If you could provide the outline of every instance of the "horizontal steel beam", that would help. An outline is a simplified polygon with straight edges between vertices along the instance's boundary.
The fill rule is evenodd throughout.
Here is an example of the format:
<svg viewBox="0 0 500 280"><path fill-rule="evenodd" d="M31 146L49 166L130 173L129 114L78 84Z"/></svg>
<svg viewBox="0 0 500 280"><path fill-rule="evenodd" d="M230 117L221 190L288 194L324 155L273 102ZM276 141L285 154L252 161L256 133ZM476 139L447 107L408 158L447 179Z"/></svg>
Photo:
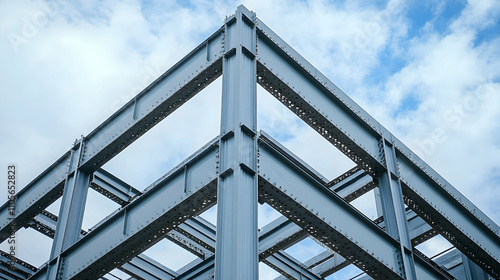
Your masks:
<svg viewBox="0 0 500 280"><path fill-rule="evenodd" d="M61 253L64 263L61 279L95 279L116 267L120 266L165 237L166 233L175 228L189 217L197 214L213 205L216 197L218 141L213 141L192 157L185 161L147 188L142 195L109 216L95 227L85 236ZM47 271L47 266L44 267L34 275L32 279L45 279ZM51 260L49 266L53 264Z"/></svg>
<svg viewBox="0 0 500 280"><path fill-rule="evenodd" d="M67 166L69 163L70 153L69 151L65 154L24 188L19 191L16 196L15 219L10 220L11 216L8 210L8 202L0 207L0 243L6 240L10 234L12 230L17 231L29 222L39 213L46 208L60 197L61 197L67 172Z"/></svg>
<svg viewBox="0 0 500 280"><path fill-rule="evenodd" d="M118 269L138 279L156 280L173 279L179 275L176 272L171 270L154 260L144 255L140 255L135 257L131 260L120 267Z"/></svg>
<svg viewBox="0 0 500 280"><path fill-rule="evenodd" d="M187 220L176 228L176 231L180 233L184 239L189 240L189 246L187 247L195 247L199 252L198 256L203 259L207 258L215 253L216 235L216 230L214 225L200 217L192 217ZM193 251L191 248L188 251Z"/></svg>
<svg viewBox="0 0 500 280"><path fill-rule="evenodd" d="M125 206L130 200L136 196L141 194L141 192L103 169L99 169L93 173L92 179L90 183L90 187L115 202L121 205L121 206Z"/></svg>
<svg viewBox="0 0 500 280"><path fill-rule="evenodd" d="M349 202L353 201L371 190L377 186L373 181L373 178L365 171L356 166L352 169L343 174L334 180L328 183L328 187L335 191L339 195Z"/></svg>
<svg viewBox="0 0 500 280"><path fill-rule="evenodd" d="M196 261L189 265L189 268L184 270L181 274L174 279L176 280L182 280L209 279L213 279L214 277L215 255L213 255L202 261Z"/></svg>
<svg viewBox="0 0 500 280"><path fill-rule="evenodd" d="M80 165L76 164L78 158L71 159L69 151L25 187L18 192L16 206L16 218L9 221L10 215L7 202L0 207L0 242L4 241L9 235L11 230L16 230L25 225L44 209L61 196L65 180L68 174L79 168L89 173L93 173L117 154L203 89L222 74L222 59L223 51L221 43L223 39L223 29L221 28L141 92L83 139L83 145L86 151L81 155ZM67 170L70 165L72 170Z"/></svg>
<svg viewBox="0 0 500 280"><path fill-rule="evenodd" d="M437 231L435 230L429 225L412 210L410 209L406 209L406 213L412 246L415 246L422 243L435 236L438 235ZM385 228L384 219L383 215L380 217L373 221L382 228Z"/></svg>
<svg viewBox="0 0 500 280"><path fill-rule="evenodd" d="M324 252L329 255L320 262L309 265L309 260L305 263L311 271L322 277L326 277L338 271L343 268L347 267L350 263L343 257L337 253L326 251Z"/></svg>
<svg viewBox="0 0 500 280"><path fill-rule="evenodd" d="M154 276L157 279L168 279L163 277L166 275L172 275L174 278L177 274L169 269L156 262L143 254L139 254L131 260L120 267L117 268L140 279L155 279ZM50 238L54 237L57 221L57 216L45 210L34 218L33 223L30 223L30 226ZM82 229L82 236L88 233ZM176 230L172 230L169 234ZM142 277L147 276L149 277Z"/></svg>
<svg viewBox="0 0 500 280"><path fill-rule="evenodd" d="M258 47L257 68L258 82L262 86L363 169L370 174L386 170L385 159L379 154L382 141L394 144L399 175L402 184L405 203L429 224L471 259L494 277L500 277L500 227L490 219L457 190L365 111L263 23L257 19ZM392 176L399 176L391 171Z"/></svg>
<svg viewBox="0 0 500 280"><path fill-rule="evenodd" d="M306 266L299 261L294 258L290 255L283 251L280 251L262 261L272 268L276 270L282 274L284 279L313 280L318 280L323 279L309 270L308 270Z"/></svg>
<svg viewBox="0 0 500 280"><path fill-rule="evenodd" d="M199 217L192 217L175 229L167 233L166 238L192 253L203 259L213 253L213 248L203 244L203 239L195 239L207 234L203 231L207 229L197 227L193 227L193 229L188 236L186 232L182 231L182 228L186 227L186 224L201 224L208 227L208 224L212 225ZM45 210L44 210L34 218L28 225L32 228L36 230L50 238L54 238L57 222L57 216ZM82 229L81 234L82 236L88 233ZM212 243L216 243L214 239Z"/></svg>
<svg viewBox="0 0 500 280"><path fill-rule="evenodd" d="M338 253L373 277L378 278L404 279L403 271L398 257L400 247L399 242L391 237L379 227L332 191L323 183L316 180L304 167L291 160L291 156L284 151L276 149L261 139L259 153L259 175L263 178L259 182L259 194L261 198L285 216L297 224L322 243ZM427 264L418 261L420 275L431 273L436 278L446 278Z"/></svg>
<svg viewBox="0 0 500 280"><path fill-rule="evenodd" d="M16 257L11 256L6 252L0 250L0 278L11 279L16 279L14 280L22 279L26 279L37 271L37 268L20 259ZM12 262L15 264L12 266Z"/></svg>

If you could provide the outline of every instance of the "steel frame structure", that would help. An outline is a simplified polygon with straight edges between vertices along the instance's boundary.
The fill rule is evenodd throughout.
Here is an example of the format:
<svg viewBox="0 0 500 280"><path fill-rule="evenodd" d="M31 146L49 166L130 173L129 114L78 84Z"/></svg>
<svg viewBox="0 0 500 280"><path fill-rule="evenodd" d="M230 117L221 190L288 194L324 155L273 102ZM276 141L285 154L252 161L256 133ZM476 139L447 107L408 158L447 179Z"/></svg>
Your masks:
<svg viewBox="0 0 500 280"><path fill-rule="evenodd" d="M88 135L80 139L70 150L18 193L15 220L8 219L7 203L0 208L0 242L8 237L12 228L31 227L54 239L50 259L38 269L17 259L15 268L5 266L5 253L0 258L0 277L8 279L105 279L107 273L116 267L137 279L257 279L260 260L290 279L321 279L350 264L354 264L366 273L365 279L455 279L446 265L451 262L462 265L459 279L500 278L500 228L488 217L286 43L244 6L239 6L235 14L227 18L221 28ZM222 111L220 135L143 191L137 190L100 167L221 75L222 79ZM256 87L258 83L328 141L356 163L356 167L330 182L266 133L257 129ZM177 271L171 270L141 253L165 237L200 258ZM86 198L89 186L121 205L118 209L88 231L81 229ZM457 249L439 260L441 266L416 250L414 246L438 234L442 235ZM287 254L284 249L309 236L329 250L303 263ZM373 222L349 203L372 189L379 191L382 217ZM267 203L284 216L259 230L257 224L257 203ZM197 215L218 204L217 228ZM62 201L58 216L43 210L60 197Z"/></svg>

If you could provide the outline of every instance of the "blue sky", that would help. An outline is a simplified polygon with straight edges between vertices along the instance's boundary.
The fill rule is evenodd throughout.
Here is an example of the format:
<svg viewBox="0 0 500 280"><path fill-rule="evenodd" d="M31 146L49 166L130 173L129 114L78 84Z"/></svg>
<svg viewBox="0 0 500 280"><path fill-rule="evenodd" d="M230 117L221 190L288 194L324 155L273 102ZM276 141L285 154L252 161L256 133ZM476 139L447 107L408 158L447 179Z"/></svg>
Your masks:
<svg viewBox="0 0 500 280"><path fill-rule="evenodd" d="M242 2L272 29L427 162L498 224L500 220L500 93L500 1L415 1L312 1L256 0ZM69 149L76 138L88 133L222 25L225 17L233 14L240 1L159 1L119 0L89 1L0 0L0 119L0 167L14 161L20 168L20 182L23 187ZM106 165L106 169L139 189L145 187L218 134L221 82L218 80ZM334 148L263 90L259 89L259 126L275 137L330 180L354 165ZM47 260L51 241L32 230L22 230L18 233L26 245L20 248L19 256L38 266ZM118 207L90 191L83 227L90 227ZM173 257L161 253L176 247L163 241L147 252L171 268L178 268L193 256L181 252ZM300 260L323 249L311 241L306 241L286 250ZM374 217L373 194L368 194L353 204L370 217ZM444 241L435 238L420 248L430 255L448 246ZM278 217L271 209L261 208L259 225ZM273 279L275 272L265 266L261 272L262 279ZM357 272L349 270L328 279L342 279ZM215 210L206 213L206 218L214 220ZM6 191L0 191L0 202L6 201ZM57 213L56 204L50 210Z"/></svg>

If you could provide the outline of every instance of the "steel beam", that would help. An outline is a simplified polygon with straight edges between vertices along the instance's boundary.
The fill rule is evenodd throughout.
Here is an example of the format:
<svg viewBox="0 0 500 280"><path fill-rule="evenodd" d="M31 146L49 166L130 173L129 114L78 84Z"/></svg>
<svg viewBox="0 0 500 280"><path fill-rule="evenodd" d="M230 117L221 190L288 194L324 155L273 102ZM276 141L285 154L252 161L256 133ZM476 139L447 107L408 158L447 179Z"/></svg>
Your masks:
<svg viewBox="0 0 500 280"><path fill-rule="evenodd" d="M212 206L216 198L216 163L218 151L218 141L212 141L200 151L165 175L146 189L144 194L134 200L125 207L114 212L73 245L61 253L63 265L58 279L96 279L114 268L123 264L165 237L166 233L175 228L189 217L195 215ZM33 276L33 279L45 279L47 275L47 265Z"/></svg>
<svg viewBox="0 0 500 280"><path fill-rule="evenodd" d="M184 271L178 276L174 280L181 280L210 279L214 279L215 254L202 261L195 261L189 265L190 267Z"/></svg>
<svg viewBox="0 0 500 280"><path fill-rule="evenodd" d="M326 277L338 271L343 268L347 267L350 263L343 257L337 253L333 252L325 251L324 254L326 255L320 262L316 262L310 265L310 261L314 260L314 258L305 262L309 269L316 274L322 277Z"/></svg>
<svg viewBox="0 0 500 280"><path fill-rule="evenodd" d="M37 271L37 268L18 258L10 256L8 253L0 250L0 278L11 279L16 279L14 280L22 279L26 279ZM14 265L11 263L14 262Z"/></svg>
<svg viewBox="0 0 500 280"><path fill-rule="evenodd" d="M200 258L204 259L212 255L215 253L216 235L216 230L214 225L200 217L193 217L180 224L175 230L180 233L184 239L188 239L190 243L190 247L196 246L196 249L200 251L199 255L197 254Z"/></svg>
<svg viewBox="0 0 500 280"><path fill-rule="evenodd" d="M167 275L171 275L171 277L175 277L177 274L171 270L165 267L146 256L142 254L139 254L131 260L120 267L117 268L139 279L171 279L169 278L163 278ZM57 216L45 210L34 218L34 222L30 224L31 227L50 238L54 237L57 220ZM187 238L177 233L179 237L175 239L176 244L181 245L188 246L187 243L191 242L190 248L195 247L192 244L197 244L193 241L188 241ZM171 240L169 237L172 232L176 232L173 230L167 234L167 238ZM88 233L82 229L81 234L82 236Z"/></svg>
<svg viewBox="0 0 500 280"><path fill-rule="evenodd" d="M187 251L191 253L199 258L204 259L209 256L213 255L213 252L203 246L199 244L194 240L188 237L184 234L175 229L167 233L166 238L175 244L176 244ZM180 226L184 224L178 225Z"/></svg>
<svg viewBox="0 0 500 280"><path fill-rule="evenodd" d="M308 233L304 231L298 226L284 217L280 217L262 228L260 231L259 242L259 247L261 251L261 256L267 257L268 255L288 247L300 241L308 236ZM371 176L364 171L357 168L353 168L330 182L326 185L349 203L377 186L372 181ZM410 235L412 240L412 244L416 245L438 234L419 217L412 211L410 210L406 213L408 222L410 223ZM289 152L287 152L289 159L299 165L304 166L304 169L319 182L326 182L323 176L300 159ZM259 138L274 148L283 151L287 151L286 148L268 134L261 130ZM373 222L384 228L383 217L382 216Z"/></svg>
<svg viewBox="0 0 500 280"><path fill-rule="evenodd" d="M276 252L276 253L265 258L261 255L261 260L277 271L286 275L292 279L319 279L316 275L310 271L301 263L290 256L283 252ZM205 277L214 275L215 258L211 256L202 261L197 260L178 271L180 275L177 279L207 279ZM301 274L303 278L299 278ZM215 247L215 241L213 245Z"/></svg>
<svg viewBox="0 0 500 280"><path fill-rule="evenodd" d="M328 183L328 187L332 189L339 195L349 202L354 200L375 188L376 184L373 182L373 178L365 171L356 166L342 175Z"/></svg>
<svg viewBox="0 0 500 280"><path fill-rule="evenodd" d="M413 247L420 244L439 234L429 225L421 218L414 212L410 209L406 209L406 213L410 235L411 241ZM382 216L373 221L381 227L385 229L384 217Z"/></svg>
<svg viewBox="0 0 500 280"><path fill-rule="evenodd" d="M90 187L115 202L124 207L130 200L136 196L141 194L141 192L103 169L99 169L93 173L92 180L90 183Z"/></svg>
<svg viewBox="0 0 500 280"><path fill-rule="evenodd" d="M70 157L70 150L60 158L31 182L17 193L16 198L16 216L14 220L10 220L10 215L8 209L8 202L0 207L0 243L6 240L10 235L12 230L18 230L29 222L39 213L59 198L62 194L64 184L67 174L67 167Z"/></svg>
<svg viewBox="0 0 500 280"><path fill-rule="evenodd" d="M120 267L118 269L138 279L156 280L173 279L178 276L178 274L152 259L144 255L140 255L135 257L130 261L124 264Z"/></svg>
<svg viewBox="0 0 500 280"><path fill-rule="evenodd" d="M224 49L222 94L220 171L218 188L217 235L215 263L215 279L258 279L258 267L257 180L256 172L257 166L257 146L256 142L257 116L256 71L255 54L256 50L255 19L255 14L250 13L242 4L237 10L235 15L227 19L224 28Z"/></svg>
<svg viewBox="0 0 500 280"><path fill-rule="evenodd" d="M66 179L58 218L51 251L48 270L49 279L56 279L59 275L62 263L61 262L60 253L68 248L76 242L80 236L86 201L90 180L90 174L74 166L79 166L81 161L83 152L85 149L82 139L77 145L76 149L71 151L70 162L67 170L74 170L73 172L69 172ZM52 262L55 258L56 262Z"/></svg>
<svg viewBox="0 0 500 280"><path fill-rule="evenodd" d="M406 279L411 280L416 279L416 274L412 247L405 208L402 193L397 164L395 157L395 150L393 146L382 139L380 146L380 153L383 157L383 159L386 170L378 172L378 182L382 206L382 210L384 214L385 229L387 233L400 242L400 250L399 255L402 260L402 264Z"/></svg>
<svg viewBox="0 0 500 280"><path fill-rule="evenodd" d="M470 261L465 255L455 248L450 248L450 250L446 251L435 257L432 260L441 266L458 279L469 280L486 280L490 279L486 273L475 264Z"/></svg>
<svg viewBox="0 0 500 280"><path fill-rule="evenodd" d="M166 238L197 256L204 259L206 256L210 256L215 250L215 227L200 217L192 217L175 229L167 233ZM29 224L29 226L50 238L54 238L58 217L50 212L44 210L34 218ZM207 240L209 235L208 235L207 231L211 234L213 234L212 244L206 245ZM81 236L86 235L86 231L82 229L81 232ZM182 230L186 227L190 227L190 231ZM105 186L102 190L107 191Z"/></svg>
<svg viewBox="0 0 500 280"><path fill-rule="evenodd" d="M117 154L203 89L222 74L222 51L223 29L221 28L151 84L83 139L85 150L79 165L74 164L69 174L78 168L90 174L97 170ZM71 160L69 151L19 192L16 198L16 218L10 222L7 202L0 207L0 242L4 241L10 234L11 227L16 230L25 225L44 209L61 196L65 180L68 173L67 166Z"/></svg>
<svg viewBox="0 0 500 280"><path fill-rule="evenodd" d="M373 175L387 170L379 153L379 144L382 139L394 146L396 163L399 167L399 178L401 182L405 203L429 224L471 259L494 277L500 277L500 228L449 183L411 151L372 117L265 25L257 19L257 30L259 46L257 69L260 84L313 128L366 171Z"/></svg>
<svg viewBox="0 0 500 280"><path fill-rule="evenodd" d="M284 279L313 280L319 280L323 278L315 274L308 270L306 266L299 261L294 258L290 255L283 251L280 251L262 261L279 272L286 277L288 277Z"/></svg>
<svg viewBox="0 0 500 280"><path fill-rule="evenodd" d="M262 180L259 180L259 194L261 198L285 216L307 231L322 243L338 253L373 277L378 278L404 279L404 271L400 264L398 256L400 248L400 243L389 235L358 211L329 189L322 183L316 180L299 164L291 159L293 156L286 152L277 150L264 141L260 141L259 150L259 173ZM427 263L418 261L415 266L418 266L417 275L432 275L437 279L446 279L446 275L442 275Z"/></svg>

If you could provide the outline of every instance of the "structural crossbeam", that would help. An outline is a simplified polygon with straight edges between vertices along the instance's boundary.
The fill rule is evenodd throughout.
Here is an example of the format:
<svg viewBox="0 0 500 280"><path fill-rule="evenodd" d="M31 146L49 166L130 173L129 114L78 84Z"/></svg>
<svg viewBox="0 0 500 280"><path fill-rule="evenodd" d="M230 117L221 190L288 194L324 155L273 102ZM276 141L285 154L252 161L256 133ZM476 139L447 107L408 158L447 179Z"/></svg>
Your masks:
<svg viewBox="0 0 500 280"><path fill-rule="evenodd" d="M115 202L122 206L124 206L131 201L130 200L136 196L141 194L141 192L103 169L99 169L93 173L92 179L90 183L90 187Z"/></svg>
<svg viewBox="0 0 500 280"><path fill-rule="evenodd" d="M10 256L8 253L0 250L0 278L11 279L16 279L14 280L23 279L21 280L27 279L31 275L37 271L37 268L18 258ZM12 267L12 260L15 263Z"/></svg>
<svg viewBox="0 0 500 280"><path fill-rule="evenodd" d="M138 279L158 280L162 280L173 279L178 276L178 274L152 259L144 255L139 255L128 262L124 264L120 267L118 269Z"/></svg>
<svg viewBox="0 0 500 280"><path fill-rule="evenodd" d="M299 261L294 258L290 255L283 251L280 251L270 256L263 261L264 263L276 270L289 279L308 280L318 280L323 279L317 275L312 272L303 264Z"/></svg>

